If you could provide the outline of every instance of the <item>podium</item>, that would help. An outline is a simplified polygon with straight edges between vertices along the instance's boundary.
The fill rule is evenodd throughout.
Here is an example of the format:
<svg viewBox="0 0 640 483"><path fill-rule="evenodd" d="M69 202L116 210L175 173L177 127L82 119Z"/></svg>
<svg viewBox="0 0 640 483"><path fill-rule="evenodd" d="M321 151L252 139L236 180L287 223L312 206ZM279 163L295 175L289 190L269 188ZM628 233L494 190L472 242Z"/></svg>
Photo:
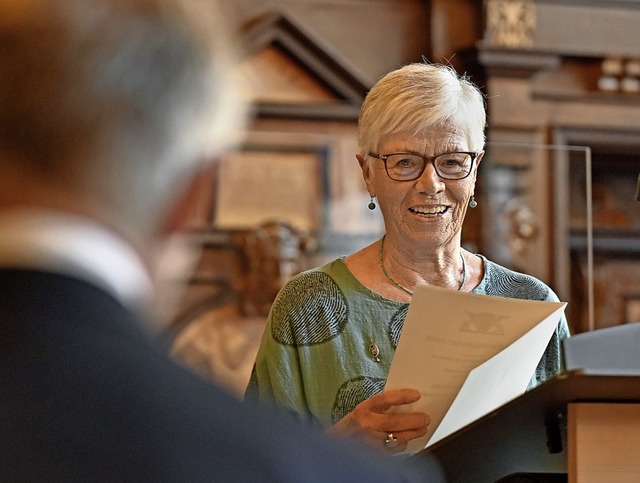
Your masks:
<svg viewBox="0 0 640 483"><path fill-rule="evenodd" d="M545 474L568 474L568 482L611 481L640 481L640 457L640 375L636 372L632 374L599 374L579 370L565 373L549 380L409 458L411 464L417 466L439 464L448 482L491 483L507 476L522 473Z"/></svg>
<svg viewBox="0 0 640 483"><path fill-rule="evenodd" d="M593 483L606 481L615 482L640 482L640 464L638 458L640 447L640 404L624 403L570 403L568 412L569 418L568 464L569 482Z"/></svg>

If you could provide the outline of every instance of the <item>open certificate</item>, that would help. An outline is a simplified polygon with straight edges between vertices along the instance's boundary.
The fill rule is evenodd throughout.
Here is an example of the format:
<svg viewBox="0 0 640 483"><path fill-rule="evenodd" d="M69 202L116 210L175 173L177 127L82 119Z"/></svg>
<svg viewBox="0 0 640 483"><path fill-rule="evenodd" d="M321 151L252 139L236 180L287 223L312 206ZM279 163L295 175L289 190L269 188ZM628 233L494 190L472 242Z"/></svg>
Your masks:
<svg viewBox="0 0 640 483"><path fill-rule="evenodd" d="M418 402L397 409L409 412L420 411L430 415L431 421L427 435L410 442L406 452L416 452L456 431L525 392L529 382L563 314L567 303L523 300L461 292L428 286L417 286L411 302L386 384L386 389L415 388L421 391L422 397Z"/></svg>

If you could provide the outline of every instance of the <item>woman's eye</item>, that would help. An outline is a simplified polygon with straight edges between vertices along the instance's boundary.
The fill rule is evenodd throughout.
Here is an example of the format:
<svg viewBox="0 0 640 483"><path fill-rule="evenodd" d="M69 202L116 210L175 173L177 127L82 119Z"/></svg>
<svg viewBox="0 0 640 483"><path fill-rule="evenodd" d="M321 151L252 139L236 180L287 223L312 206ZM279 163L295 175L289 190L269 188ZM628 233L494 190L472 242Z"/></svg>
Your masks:
<svg viewBox="0 0 640 483"><path fill-rule="evenodd" d="M415 159L411 158L404 158L399 160L396 164L396 166L404 168L412 168L416 166L418 164Z"/></svg>

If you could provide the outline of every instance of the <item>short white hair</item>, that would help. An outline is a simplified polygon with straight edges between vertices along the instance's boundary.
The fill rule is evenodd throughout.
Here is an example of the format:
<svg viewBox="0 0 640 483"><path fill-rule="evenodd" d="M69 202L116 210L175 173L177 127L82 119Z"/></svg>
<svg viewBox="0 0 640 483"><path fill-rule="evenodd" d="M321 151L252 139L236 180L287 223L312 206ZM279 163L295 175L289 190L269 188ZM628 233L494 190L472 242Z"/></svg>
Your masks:
<svg viewBox="0 0 640 483"><path fill-rule="evenodd" d="M362 155L366 156L370 152L376 152L379 142L390 135L404 133L420 135L434 126L442 125L448 121L463 119L470 150L479 152L484 148L486 117L484 96L480 89L465 76L461 76L449 65L426 63L412 63L390 72L381 78L368 93L362 106L359 119L359 143Z"/></svg>

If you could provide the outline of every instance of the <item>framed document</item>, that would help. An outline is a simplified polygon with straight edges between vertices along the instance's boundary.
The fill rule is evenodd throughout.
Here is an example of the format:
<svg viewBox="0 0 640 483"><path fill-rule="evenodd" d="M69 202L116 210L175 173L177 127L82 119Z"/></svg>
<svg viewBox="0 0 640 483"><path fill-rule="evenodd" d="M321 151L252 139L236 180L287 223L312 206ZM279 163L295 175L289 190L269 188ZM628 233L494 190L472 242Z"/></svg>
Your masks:
<svg viewBox="0 0 640 483"><path fill-rule="evenodd" d="M624 312L625 318L624 322L629 323L640 322L640 293L628 293L624 295Z"/></svg>
<svg viewBox="0 0 640 483"><path fill-rule="evenodd" d="M256 226L268 219L281 219L286 220L298 229L316 232L320 230L323 224L326 154L325 150L311 147L284 147L251 145L241 151L229 153L222 157L219 166L214 219L214 224L221 229L242 229Z"/></svg>

